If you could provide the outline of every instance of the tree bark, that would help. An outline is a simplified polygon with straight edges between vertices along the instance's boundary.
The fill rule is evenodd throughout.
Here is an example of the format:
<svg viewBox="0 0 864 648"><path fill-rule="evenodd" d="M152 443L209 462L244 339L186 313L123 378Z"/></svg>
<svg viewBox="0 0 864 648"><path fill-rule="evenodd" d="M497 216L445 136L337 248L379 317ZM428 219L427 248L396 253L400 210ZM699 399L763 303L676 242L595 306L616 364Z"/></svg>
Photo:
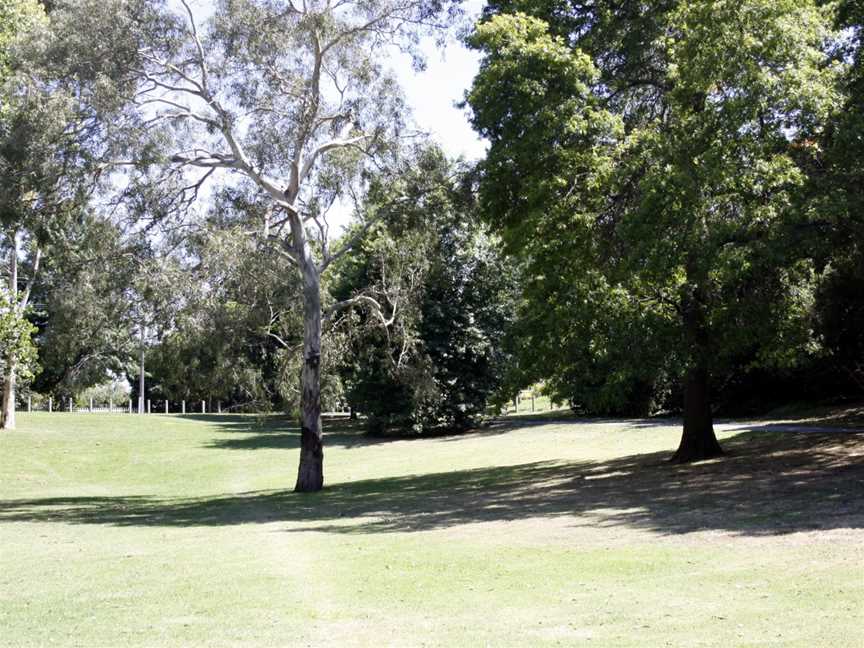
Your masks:
<svg viewBox="0 0 864 648"><path fill-rule="evenodd" d="M320 275L307 244L304 248L300 253L300 267L303 279L304 305L304 356L300 379L301 385L300 418L301 442L298 474L295 491L300 492L314 492L323 489L323 433L321 417L320 371L322 318L320 292Z"/></svg>
<svg viewBox="0 0 864 648"><path fill-rule="evenodd" d="M683 433L678 449L671 458L672 463L685 463L707 459L722 455L723 451L716 438L713 427L713 418L711 410L709 379L708 371L703 367L694 367L688 371L685 380L685 387Z"/></svg>
<svg viewBox="0 0 864 648"><path fill-rule="evenodd" d="M9 430L15 429L16 425L15 407L16 387L15 363L13 358L8 358L6 375L4 377L4 384L2 400L2 421L0 421L0 429Z"/></svg>
<svg viewBox="0 0 864 648"><path fill-rule="evenodd" d="M2 400L2 412L0 412L0 429L9 430L15 429L16 425L15 414L16 382L16 365L14 353L8 353L6 359L6 369L4 377ZM11 236L12 244L10 251L9 272L9 289L12 307L18 309L18 278L17 274L18 240L14 232Z"/></svg>
<svg viewBox="0 0 864 648"><path fill-rule="evenodd" d="M140 331L140 354L139 377L138 411L139 416L145 413L144 405L145 397L145 346L146 326L142 324Z"/></svg>
<svg viewBox="0 0 864 648"><path fill-rule="evenodd" d="M671 458L673 463L687 463L711 458L724 454L714 433L711 407L709 359L710 355L709 335L704 292L699 282L692 282L688 288L682 300L682 312L685 335L690 349L690 366L685 375L684 415L682 436L677 450ZM688 267L688 279L694 272Z"/></svg>

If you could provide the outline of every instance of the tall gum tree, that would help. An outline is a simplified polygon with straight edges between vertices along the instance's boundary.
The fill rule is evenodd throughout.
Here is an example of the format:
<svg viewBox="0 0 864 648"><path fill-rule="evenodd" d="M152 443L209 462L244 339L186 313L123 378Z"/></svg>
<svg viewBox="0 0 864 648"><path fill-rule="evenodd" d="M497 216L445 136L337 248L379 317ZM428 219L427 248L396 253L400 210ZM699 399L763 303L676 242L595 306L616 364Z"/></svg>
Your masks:
<svg viewBox="0 0 864 648"><path fill-rule="evenodd" d="M69 143L74 139L68 131L71 115L67 98L62 92L52 96L33 78L21 53L25 41L38 39L45 34L47 19L40 3L33 0L20 0L0 6L0 250L8 260L4 263L10 316L23 321L38 272L44 247L52 239L62 215L74 201L75 190L66 180L75 176ZM28 345L13 344L4 349L2 402L0 406L0 429L14 429L17 381L20 373L27 373L27 360L23 355ZM29 326L24 329L29 336Z"/></svg>
<svg viewBox="0 0 864 648"><path fill-rule="evenodd" d="M406 111L398 86L383 64L397 47L412 52L419 30L435 27L443 5L436 0L363 0L220 0L209 16L200 16L186 0L171 4L153 0L117 1L110 3L70 2L65 9L69 26L90 24L93 54L106 40L88 13L106 12L125 16L118 28L127 40L134 40L137 50L126 58L125 78L133 81L130 110L113 126L119 140L128 142L128 157L106 160L106 167L129 167L130 188L152 187L162 194L160 210L182 210L193 205L206 182L211 180L257 192L269 204L255 232L262 244L274 245L302 279L304 327L300 417L301 445L296 491L317 491L323 487L323 434L321 416L322 273L354 244L350 239L333 251L329 247L327 214L334 205L362 197L370 168L385 169L398 157L402 140L412 135L405 129Z"/></svg>
<svg viewBox="0 0 864 648"><path fill-rule="evenodd" d="M511 249L527 257L537 289L528 299L549 310L551 320L568 311L586 322L585 356L614 356L624 363L640 362L644 348L659 349L680 375L684 393L684 430L674 461L684 462L708 458L722 453L713 430L710 379L727 357L743 350L768 363L796 343L813 273L784 243L783 233L804 178L794 152L817 135L836 104L836 67L829 64L823 44L835 37L830 28L832 7L794 0L743 0L732 2L549 2L517 1L492 3L469 41L485 55L468 99L476 129L491 141L481 192L487 217L500 225ZM603 338L610 325L626 308L630 337ZM617 343L630 345L628 353L614 355Z"/></svg>

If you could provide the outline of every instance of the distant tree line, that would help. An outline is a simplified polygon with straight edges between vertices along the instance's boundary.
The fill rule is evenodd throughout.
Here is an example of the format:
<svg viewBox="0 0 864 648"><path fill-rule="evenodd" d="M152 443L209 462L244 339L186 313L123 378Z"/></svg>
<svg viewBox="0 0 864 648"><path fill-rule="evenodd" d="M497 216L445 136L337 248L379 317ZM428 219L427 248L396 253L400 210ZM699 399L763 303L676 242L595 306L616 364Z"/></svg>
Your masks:
<svg viewBox="0 0 864 648"><path fill-rule="evenodd" d="M715 413L754 414L791 399L860 398L864 392L864 73L862 69L862 11L856 1L742 0L738 2L511 0L490 2L467 42L482 54L481 68L465 100L475 129L490 142L488 154L477 166L454 160L412 133L403 97L381 60L382 42L411 48L420 29L442 29L449 5L433 2L309 3L303 11L286 2L222 2L201 22L187 6L139 0L19 1L0 8L0 253L4 259L0 303L4 427L14 426L13 404L31 392L65 400L116 376L127 375L135 393L143 363L147 399L220 402L227 411L285 411L297 416L306 430L298 490L316 490L322 482L320 411L346 404L363 414L371 433L424 433L469 430L523 388L542 382L550 396L587 415L684 414L684 430L676 460L702 459L722 452L712 429ZM329 231L328 212L350 210L352 222L341 235Z"/></svg>

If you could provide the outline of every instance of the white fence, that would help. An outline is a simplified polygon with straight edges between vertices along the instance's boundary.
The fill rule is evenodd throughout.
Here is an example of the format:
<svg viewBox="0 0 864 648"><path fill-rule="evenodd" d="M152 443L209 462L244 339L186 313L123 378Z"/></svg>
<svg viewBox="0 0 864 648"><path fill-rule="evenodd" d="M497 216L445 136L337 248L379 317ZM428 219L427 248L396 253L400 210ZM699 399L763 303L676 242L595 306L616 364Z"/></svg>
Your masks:
<svg viewBox="0 0 864 648"><path fill-rule="evenodd" d="M32 398L28 398L26 406L20 409L27 412L43 411L48 412L55 412L120 414L124 413L133 414L141 413L154 414L171 414L214 413L222 413L221 401L217 403L215 411L211 411L206 401L179 401L175 402L160 400L155 401L149 399L141 401L128 400L121 403L96 404L92 399L87 406L78 406L73 399L63 399L58 402L51 398L46 399L37 405L32 402Z"/></svg>
<svg viewBox="0 0 864 648"><path fill-rule="evenodd" d="M216 406L208 405L207 401L182 401L146 400L137 402L130 399L122 403L96 404L93 400L86 406L78 406L71 398L56 402L50 397L37 404L32 402L32 398L28 398L25 406L18 411L35 412L39 411L50 412L109 414L223 414L222 401L217 401ZM346 404L341 404L330 411L322 412L322 416L335 417L351 416L351 408ZM231 408L226 408L225 413L229 412Z"/></svg>

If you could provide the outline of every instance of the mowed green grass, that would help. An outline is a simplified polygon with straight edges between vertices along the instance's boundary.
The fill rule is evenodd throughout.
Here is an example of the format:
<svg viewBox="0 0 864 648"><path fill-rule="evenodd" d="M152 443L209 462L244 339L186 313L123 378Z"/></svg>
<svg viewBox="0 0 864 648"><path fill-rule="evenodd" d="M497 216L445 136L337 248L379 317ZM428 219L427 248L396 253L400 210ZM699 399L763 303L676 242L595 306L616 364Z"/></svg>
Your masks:
<svg viewBox="0 0 864 648"><path fill-rule="evenodd" d="M0 644L7 646L449 645L728 646L863 646L864 637L864 433L781 432L728 425L721 434L727 457L682 468L663 461L676 445L679 428L663 422L543 423L512 422L464 436L380 441L331 424L325 458L327 489L313 496L292 494L297 458L297 432L290 422L279 418L20 414L18 430L0 435Z"/></svg>

